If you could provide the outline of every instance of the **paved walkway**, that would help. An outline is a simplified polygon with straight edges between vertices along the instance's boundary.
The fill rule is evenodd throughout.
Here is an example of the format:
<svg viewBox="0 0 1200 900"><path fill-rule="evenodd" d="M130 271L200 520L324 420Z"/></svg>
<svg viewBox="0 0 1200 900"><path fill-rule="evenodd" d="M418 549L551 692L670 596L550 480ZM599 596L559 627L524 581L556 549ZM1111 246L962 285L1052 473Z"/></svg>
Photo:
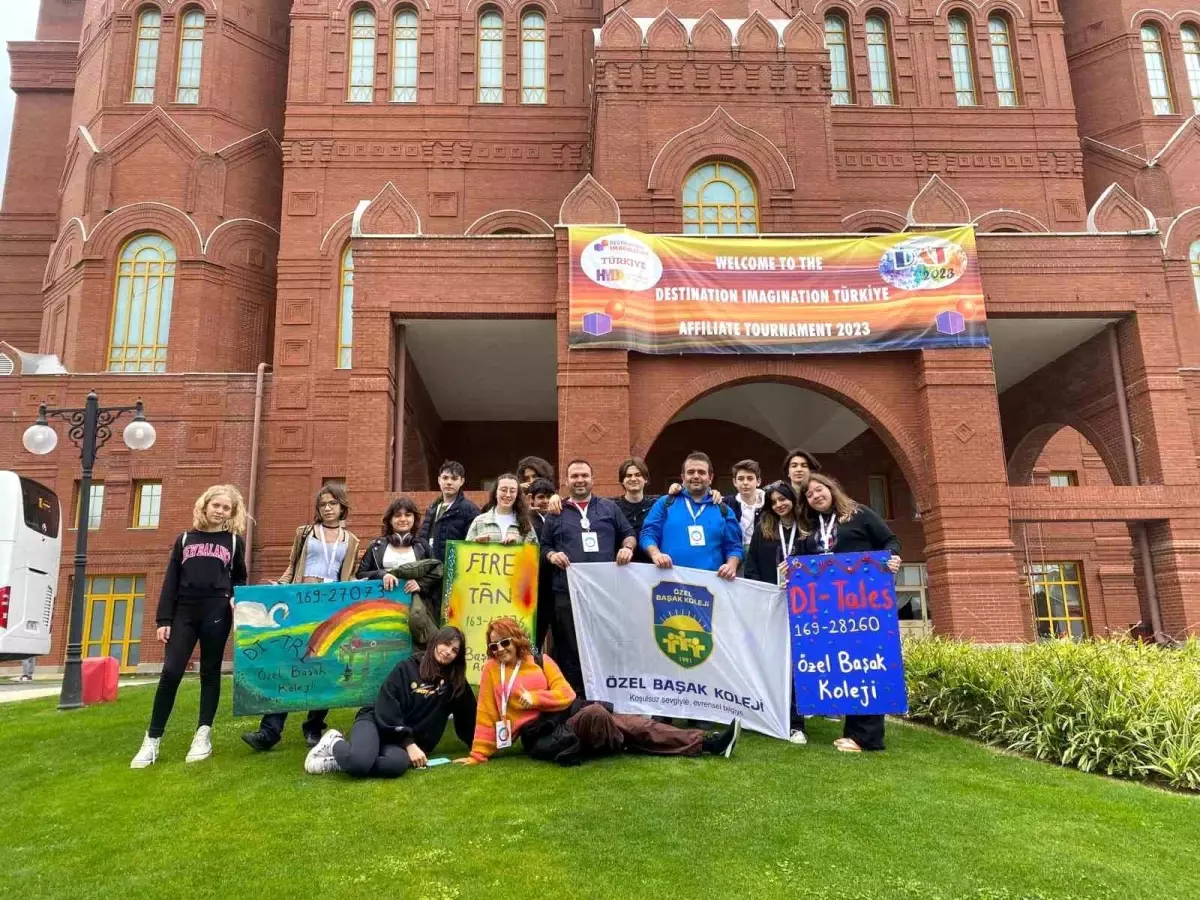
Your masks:
<svg viewBox="0 0 1200 900"><path fill-rule="evenodd" d="M14 679L8 679L0 680L0 703L8 703L47 697L58 696L61 690L61 680L57 678L46 679L38 678L32 682L19 682ZM118 687L124 687L155 683L157 679L151 678L121 679Z"/></svg>

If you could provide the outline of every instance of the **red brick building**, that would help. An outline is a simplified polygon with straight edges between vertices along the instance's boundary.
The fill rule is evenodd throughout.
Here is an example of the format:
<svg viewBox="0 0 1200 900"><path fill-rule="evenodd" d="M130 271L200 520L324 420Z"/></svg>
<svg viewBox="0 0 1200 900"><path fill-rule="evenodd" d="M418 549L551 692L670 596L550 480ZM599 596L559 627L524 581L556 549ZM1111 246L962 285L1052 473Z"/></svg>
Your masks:
<svg viewBox="0 0 1200 900"><path fill-rule="evenodd" d="M630 452L647 457L660 489L690 448L708 449L722 472L744 455L759 458L773 478L787 446L806 445L860 499L883 511L903 540L911 597L926 599L936 631L991 641L1029 640L1039 633L1106 634L1158 619L1175 635L1200 624L1200 328L1200 3L1166 0L1153 10L1122 0L211 0L43 0L36 41L9 44L18 103L0 223L0 339L23 350L57 354L71 375L0 374L0 460L75 501L78 460L68 441L48 458L25 454L20 440L40 401L77 406L92 388L110 405L143 398L160 441L137 455L113 441L100 454L101 501L92 523L86 653L119 653L126 665L160 659L147 637L168 547L204 486L232 480L253 496L253 577L275 576L323 478L345 478L354 502L352 528L369 536L396 490L427 502L442 458L462 460L475 490L526 454L593 460L600 490L616 492L616 463ZM848 233L975 225L992 349L785 356L662 356L566 348L566 224L617 223L659 234L685 230L684 193L710 162L752 193L753 226L759 233ZM66 603L58 603L55 655L61 659Z"/></svg>

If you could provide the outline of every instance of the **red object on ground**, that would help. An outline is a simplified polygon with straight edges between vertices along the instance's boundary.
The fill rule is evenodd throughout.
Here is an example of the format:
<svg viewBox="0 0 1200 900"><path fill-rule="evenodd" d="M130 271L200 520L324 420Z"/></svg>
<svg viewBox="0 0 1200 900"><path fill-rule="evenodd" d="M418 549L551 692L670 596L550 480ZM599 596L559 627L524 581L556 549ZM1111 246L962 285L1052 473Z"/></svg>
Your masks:
<svg viewBox="0 0 1200 900"><path fill-rule="evenodd" d="M84 706L107 702L111 702L117 700L119 667L117 660L112 657L95 657L82 660L82 692Z"/></svg>

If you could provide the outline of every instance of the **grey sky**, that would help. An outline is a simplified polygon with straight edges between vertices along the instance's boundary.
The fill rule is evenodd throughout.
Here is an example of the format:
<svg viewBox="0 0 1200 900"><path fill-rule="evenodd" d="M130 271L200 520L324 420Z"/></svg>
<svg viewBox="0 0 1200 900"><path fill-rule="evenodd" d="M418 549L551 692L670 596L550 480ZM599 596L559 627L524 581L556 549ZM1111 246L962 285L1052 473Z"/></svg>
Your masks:
<svg viewBox="0 0 1200 900"><path fill-rule="evenodd" d="M0 47L4 48L0 56L0 190L2 188L7 168L7 161L15 96L9 87L10 80L9 61L6 45L8 41L32 40L35 32L39 0L0 0L4 8L0 20Z"/></svg>

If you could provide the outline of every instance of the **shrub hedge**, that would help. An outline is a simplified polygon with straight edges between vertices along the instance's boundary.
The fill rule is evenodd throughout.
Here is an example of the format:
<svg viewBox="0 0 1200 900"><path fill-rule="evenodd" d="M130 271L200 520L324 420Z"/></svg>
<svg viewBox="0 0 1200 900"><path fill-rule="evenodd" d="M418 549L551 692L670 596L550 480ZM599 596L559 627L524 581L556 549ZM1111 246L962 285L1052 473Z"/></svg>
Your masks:
<svg viewBox="0 0 1200 900"><path fill-rule="evenodd" d="M1117 639L1074 643L1062 640L1019 646L991 647L935 638L906 641L904 652L909 693L910 717L1036 758L1119 777L1157 781L1181 790L1200 791L1200 641L1193 639L1171 650Z"/></svg>

